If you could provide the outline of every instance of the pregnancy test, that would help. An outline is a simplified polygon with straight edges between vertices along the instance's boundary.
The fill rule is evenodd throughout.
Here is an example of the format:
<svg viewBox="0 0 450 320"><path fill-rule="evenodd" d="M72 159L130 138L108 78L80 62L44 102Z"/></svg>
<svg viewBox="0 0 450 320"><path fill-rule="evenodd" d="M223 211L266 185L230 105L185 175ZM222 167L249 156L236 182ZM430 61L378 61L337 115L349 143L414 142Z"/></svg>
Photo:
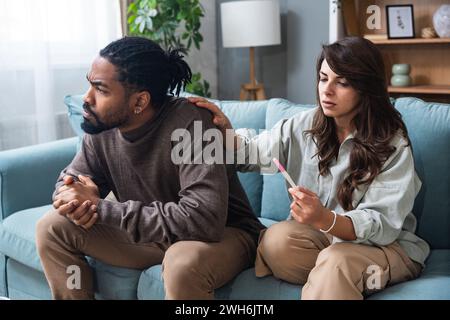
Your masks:
<svg viewBox="0 0 450 320"><path fill-rule="evenodd" d="M292 188L296 188L296 186L294 182L283 166L281 164L278 159L274 158L273 157L273 161L284 177L288 182L291 186Z"/></svg>

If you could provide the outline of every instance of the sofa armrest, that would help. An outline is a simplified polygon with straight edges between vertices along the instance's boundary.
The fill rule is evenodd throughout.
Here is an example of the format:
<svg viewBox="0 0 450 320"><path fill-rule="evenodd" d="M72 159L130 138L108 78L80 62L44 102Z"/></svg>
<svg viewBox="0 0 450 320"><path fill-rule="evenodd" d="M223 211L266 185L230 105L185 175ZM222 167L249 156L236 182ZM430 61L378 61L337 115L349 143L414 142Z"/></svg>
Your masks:
<svg viewBox="0 0 450 320"><path fill-rule="evenodd" d="M51 197L59 174L71 161L75 156L78 137L67 139L10 150L0 152L0 221L17 211L44 205L51 203Z"/></svg>

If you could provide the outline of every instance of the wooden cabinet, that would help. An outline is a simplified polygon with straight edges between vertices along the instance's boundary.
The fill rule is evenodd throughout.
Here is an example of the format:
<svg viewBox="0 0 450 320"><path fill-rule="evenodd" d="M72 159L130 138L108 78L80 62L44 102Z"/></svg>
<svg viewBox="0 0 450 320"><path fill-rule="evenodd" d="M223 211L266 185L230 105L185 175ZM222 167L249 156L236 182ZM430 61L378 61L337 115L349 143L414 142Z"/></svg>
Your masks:
<svg viewBox="0 0 450 320"><path fill-rule="evenodd" d="M389 91L393 97L406 96L415 96L428 101L436 101L450 103L450 38L437 38L427 39L421 38L421 32L423 28L433 26L432 18L435 11L443 4L450 4L450 0L343 0L344 20L348 35L358 35L362 36L375 34L381 37L370 40L377 45L381 51L385 62L387 79L390 84L392 65L396 63L407 63L411 65L412 85L407 87L395 87L389 86ZM413 4L414 13L415 39L387 39L387 38L385 5ZM369 5L378 5L381 10L381 30L369 30L366 23L367 19L371 14L366 12ZM356 24L350 21L356 20ZM382 39L385 34L386 39Z"/></svg>

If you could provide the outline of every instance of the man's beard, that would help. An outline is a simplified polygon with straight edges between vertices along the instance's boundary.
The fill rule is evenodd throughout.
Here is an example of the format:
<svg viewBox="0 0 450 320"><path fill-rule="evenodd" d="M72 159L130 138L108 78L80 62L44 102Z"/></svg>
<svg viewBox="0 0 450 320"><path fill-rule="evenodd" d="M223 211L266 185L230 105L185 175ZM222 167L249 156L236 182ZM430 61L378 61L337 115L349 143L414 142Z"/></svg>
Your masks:
<svg viewBox="0 0 450 320"><path fill-rule="evenodd" d="M89 104L85 103L83 105L83 109L93 117L95 118L96 124L95 124L87 119L88 118L83 118L84 121L81 125L82 130L86 133L89 134L98 134L104 131L105 131L118 127L127 121L126 120L126 119L119 120L114 122L114 123L109 124L103 123L95 113L91 111L91 107Z"/></svg>

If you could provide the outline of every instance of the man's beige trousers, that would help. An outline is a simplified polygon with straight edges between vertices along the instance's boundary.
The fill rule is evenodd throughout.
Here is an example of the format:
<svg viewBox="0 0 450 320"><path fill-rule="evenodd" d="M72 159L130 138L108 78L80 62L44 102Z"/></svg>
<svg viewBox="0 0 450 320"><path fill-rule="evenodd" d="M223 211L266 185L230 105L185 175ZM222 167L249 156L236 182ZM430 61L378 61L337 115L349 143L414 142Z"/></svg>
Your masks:
<svg viewBox="0 0 450 320"><path fill-rule="evenodd" d="M125 231L105 225L94 224L91 229L85 230L54 211L50 211L39 220L36 229L36 243L41 262L54 299L94 299L93 273L84 256L89 256L114 266L139 269L144 269L157 264L163 264L163 276L166 295L166 299L214 299L214 289L221 287L243 270L252 266L255 258L256 245L253 239L244 231L234 228L226 228L222 241L215 243L209 243L198 241L180 241L170 246L153 243L134 243ZM74 270L79 270L79 287L73 279Z"/></svg>

